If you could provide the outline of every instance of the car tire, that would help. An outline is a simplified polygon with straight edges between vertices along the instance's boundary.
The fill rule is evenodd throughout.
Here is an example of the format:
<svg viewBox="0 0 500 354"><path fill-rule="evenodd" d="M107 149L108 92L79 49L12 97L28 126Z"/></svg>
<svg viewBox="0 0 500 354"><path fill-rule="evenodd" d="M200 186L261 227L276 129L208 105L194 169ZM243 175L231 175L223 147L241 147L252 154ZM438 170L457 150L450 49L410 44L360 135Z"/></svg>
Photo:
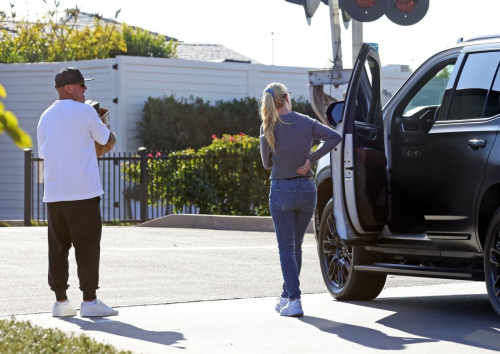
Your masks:
<svg viewBox="0 0 500 354"><path fill-rule="evenodd" d="M490 222L487 233L484 250L484 263L485 281L488 295L491 304L496 314L500 317L500 207L495 213Z"/></svg>
<svg viewBox="0 0 500 354"><path fill-rule="evenodd" d="M377 297L383 289L387 275L383 274L376 274L362 273L354 269L354 265L360 265L373 264L376 258L362 247L349 247L345 245L336 231L333 215L333 203L329 202L326 206L322 214L318 242L318 253L323 279L328 290L335 299L344 301L363 300L371 300Z"/></svg>

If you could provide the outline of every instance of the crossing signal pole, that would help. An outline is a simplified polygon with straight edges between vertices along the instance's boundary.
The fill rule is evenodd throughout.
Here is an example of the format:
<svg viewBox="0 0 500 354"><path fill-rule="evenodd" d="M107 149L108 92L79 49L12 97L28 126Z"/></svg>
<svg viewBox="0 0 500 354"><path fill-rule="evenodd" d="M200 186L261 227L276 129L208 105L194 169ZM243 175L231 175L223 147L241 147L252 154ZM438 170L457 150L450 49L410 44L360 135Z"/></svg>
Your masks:
<svg viewBox="0 0 500 354"><path fill-rule="evenodd" d="M415 24L425 17L429 7L429 0L284 0L303 7L308 24L310 25L313 16L320 4L323 3L329 7L330 20L331 24L332 46L334 67L342 69L342 53L340 37L341 28L340 23L343 22L345 29L348 29L350 23L352 23L353 53L353 65L363 41L363 22L372 22L377 20L385 15L388 19L398 25L405 26L409 26Z"/></svg>
<svg viewBox="0 0 500 354"><path fill-rule="evenodd" d="M363 23L376 21L385 15L391 21L398 25L405 26L414 25L424 18L429 8L429 0L284 0L287 2L302 6L309 26L318 7L322 3L329 7L332 41L333 67L330 69L309 71L309 76L311 103L315 112L320 118L324 118L324 109L317 102L323 102L323 85L329 85L338 86L348 84L352 70L343 68L341 37L341 22L343 22L345 29L349 30L349 24L352 23L352 66L354 66L358 53L363 43Z"/></svg>

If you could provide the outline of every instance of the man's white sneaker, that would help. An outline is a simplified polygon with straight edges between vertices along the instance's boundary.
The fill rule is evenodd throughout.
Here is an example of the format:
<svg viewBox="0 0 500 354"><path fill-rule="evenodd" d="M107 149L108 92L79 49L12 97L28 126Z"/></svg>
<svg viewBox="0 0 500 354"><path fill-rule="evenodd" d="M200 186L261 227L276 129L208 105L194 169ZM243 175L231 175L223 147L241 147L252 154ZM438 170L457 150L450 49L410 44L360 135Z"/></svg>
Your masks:
<svg viewBox="0 0 500 354"><path fill-rule="evenodd" d="M118 315L118 311L111 308L98 299L97 298L95 304L91 303L83 302L82 301L80 313L81 317L101 317Z"/></svg>
<svg viewBox="0 0 500 354"><path fill-rule="evenodd" d="M69 301L69 300L64 303L61 303L56 301L53 306L52 312L52 316L55 317L59 317L76 316L77 312L71 305Z"/></svg>
<svg viewBox="0 0 500 354"><path fill-rule="evenodd" d="M281 316L296 317L301 317L305 314L304 313L302 309L300 298L295 300L289 301L288 302L285 307L281 308L280 314Z"/></svg>
<svg viewBox="0 0 500 354"><path fill-rule="evenodd" d="M280 296L276 298L276 300L275 311L279 313L283 307L285 307L289 299Z"/></svg>

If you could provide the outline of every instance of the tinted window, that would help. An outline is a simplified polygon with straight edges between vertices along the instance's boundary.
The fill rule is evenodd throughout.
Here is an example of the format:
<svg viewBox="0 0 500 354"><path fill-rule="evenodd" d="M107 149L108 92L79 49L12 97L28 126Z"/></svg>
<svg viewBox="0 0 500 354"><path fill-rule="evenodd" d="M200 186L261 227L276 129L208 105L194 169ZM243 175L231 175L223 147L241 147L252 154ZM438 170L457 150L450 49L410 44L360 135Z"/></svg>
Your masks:
<svg viewBox="0 0 500 354"><path fill-rule="evenodd" d="M442 64L433 69L434 75L430 77L430 78L425 84L413 97L404 110L403 114L417 107L436 106L441 105L446 88L452 72L453 72L455 66L454 62L448 64L443 69Z"/></svg>
<svg viewBox="0 0 500 354"><path fill-rule="evenodd" d="M375 91L375 87L380 87L379 83L380 75L377 62L372 57L368 57L367 61L364 68L364 71L361 76L357 94L356 107L356 121L361 122L376 124L380 117L379 113L380 109L378 102L380 101L380 94Z"/></svg>
<svg viewBox="0 0 500 354"><path fill-rule="evenodd" d="M455 90L454 90L449 112L447 120L457 120L479 118L483 118L483 113L485 109L486 100L500 61L500 52L487 52L485 53L479 53L469 54L467 58Z"/></svg>
<svg viewBox="0 0 500 354"><path fill-rule="evenodd" d="M485 110L484 117L491 117L500 114L500 70L497 70L496 77L491 90L489 93L487 101Z"/></svg>

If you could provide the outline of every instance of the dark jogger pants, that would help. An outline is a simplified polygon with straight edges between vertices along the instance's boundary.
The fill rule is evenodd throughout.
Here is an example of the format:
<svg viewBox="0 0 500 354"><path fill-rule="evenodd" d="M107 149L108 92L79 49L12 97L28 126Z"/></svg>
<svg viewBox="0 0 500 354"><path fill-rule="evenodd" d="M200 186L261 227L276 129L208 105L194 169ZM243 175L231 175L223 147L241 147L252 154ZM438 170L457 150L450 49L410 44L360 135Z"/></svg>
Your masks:
<svg viewBox="0 0 500 354"><path fill-rule="evenodd" d="M48 213L48 233L49 267L48 281L51 288L55 293L57 301L66 299L66 291L68 287L69 270L68 255L72 244L75 249L75 254L80 284L84 300L93 300L98 287L99 275L100 243L102 228L100 209L100 196L91 199L72 201L67 201L47 203Z"/></svg>

